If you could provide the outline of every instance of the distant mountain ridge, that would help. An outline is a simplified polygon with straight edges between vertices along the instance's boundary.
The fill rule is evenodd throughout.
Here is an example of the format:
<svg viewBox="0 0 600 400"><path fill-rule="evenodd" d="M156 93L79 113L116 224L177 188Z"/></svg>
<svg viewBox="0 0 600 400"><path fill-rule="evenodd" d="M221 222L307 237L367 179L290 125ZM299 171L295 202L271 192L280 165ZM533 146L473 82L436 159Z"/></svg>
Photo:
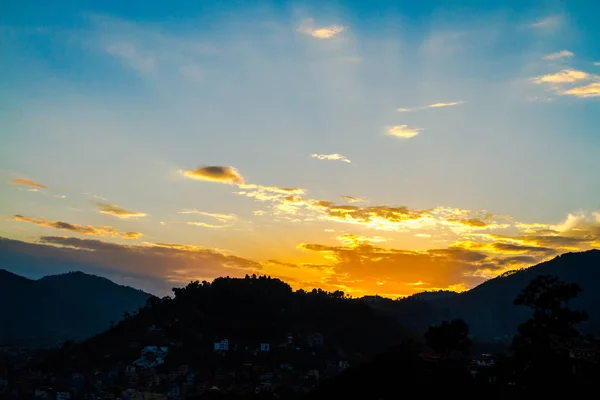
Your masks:
<svg viewBox="0 0 600 400"><path fill-rule="evenodd" d="M524 287L535 277L542 274L553 275L566 282L579 284L583 290L570 305L573 309L585 310L589 315L589 320L579 328L586 333L596 335L600 333L600 250L590 250L585 252L561 254L553 259L525 269L491 279L466 292L439 298L426 298L417 295L399 301L376 305L380 310L393 314L410 329L417 334L425 331L429 325L456 318L462 318L469 324L472 336L480 340L501 340L512 337L520 323L528 319L531 314L531 310L513 305L513 301Z"/></svg>
<svg viewBox="0 0 600 400"><path fill-rule="evenodd" d="M37 280L32 280L0 268L0 304L5 305L4 309L0 316L0 346L22 346L43 347L56 345L66 340L80 340L101 332L109 328L112 321L117 322L122 319L125 312L133 312L143 305L151 295L140 290L117 284L105 278L79 272L72 272L64 274L46 276Z"/></svg>

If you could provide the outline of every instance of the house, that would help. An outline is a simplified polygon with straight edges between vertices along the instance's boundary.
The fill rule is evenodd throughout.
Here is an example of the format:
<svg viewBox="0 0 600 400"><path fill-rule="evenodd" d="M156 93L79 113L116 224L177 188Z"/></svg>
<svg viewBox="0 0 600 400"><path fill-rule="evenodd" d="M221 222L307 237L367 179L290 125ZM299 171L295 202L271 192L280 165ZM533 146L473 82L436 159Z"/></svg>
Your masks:
<svg viewBox="0 0 600 400"><path fill-rule="evenodd" d="M133 362L133 365L142 367L143 368L151 368L160 365L164 364L164 360L168 352L168 347L151 346L147 346L142 349L141 353L141 357L137 360Z"/></svg>
<svg viewBox="0 0 600 400"><path fill-rule="evenodd" d="M270 350L270 344L268 343L260 343L260 351L265 352L269 352Z"/></svg>
<svg viewBox="0 0 600 400"><path fill-rule="evenodd" d="M56 400L67 400L71 398L71 394L68 392L57 392L56 395Z"/></svg>
<svg viewBox="0 0 600 400"><path fill-rule="evenodd" d="M324 343L324 339L321 333L312 333L307 336L307 342L310 347L318 347L323 345Z"/></svg>
<svg viewBox="0 0 600 400"><path fill-rule="evenodd" d="M229 343L228 339L225 339L219 342L214 342L214 351L228 351L229 349Z"/></svg>

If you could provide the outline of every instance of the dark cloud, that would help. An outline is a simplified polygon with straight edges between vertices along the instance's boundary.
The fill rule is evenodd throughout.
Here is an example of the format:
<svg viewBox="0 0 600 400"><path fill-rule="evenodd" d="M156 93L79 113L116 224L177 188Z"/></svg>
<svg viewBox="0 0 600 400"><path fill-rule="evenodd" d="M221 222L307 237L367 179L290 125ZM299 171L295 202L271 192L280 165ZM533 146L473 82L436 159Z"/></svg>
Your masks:
<svg viewBox="0 0 600 400"><path fill-rule="evenodd" d="M41 218L28 217L18 214L12 216L12 220L31 223L39 226L48 227L61 230L64 230L85 235L106 236L119 236L126 239L135 239L143 235L138 232L122 232L114 228L107 226L95 226L74 224L62 221L52 221Z"/></svg>
<svg viewBox="0 0 600 400"><path fill-rule="evenodd" d="M211 181L232 184L244 184L244 179L240 173L235 168L228 166L205 166L192 170L185 170L181 171L183 176L193 179Z"/></svg>

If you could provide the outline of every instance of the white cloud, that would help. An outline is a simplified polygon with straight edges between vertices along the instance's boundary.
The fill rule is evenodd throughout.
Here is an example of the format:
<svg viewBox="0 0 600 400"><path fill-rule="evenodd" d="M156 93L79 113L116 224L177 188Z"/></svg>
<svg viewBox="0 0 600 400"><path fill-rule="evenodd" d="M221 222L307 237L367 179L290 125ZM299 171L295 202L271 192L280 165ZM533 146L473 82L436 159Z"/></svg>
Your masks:
<svg viewBox="0 0 600 400"><path fill-rule="evenodd" d="M425 106L414 108L398 108L397 111L400 112L408 112L419 111L434 108L438 108L454 106L460 105L465 103L465 101L457 101L453 102L441 102L432 104Z"/></svg>
<svg viewBox="0 0 600 400"><path fill-rule="evenodd" d="M337 153L331 154L321 154L313 153L310 157L315 158L321 160L325 160L342 161L347 163L351 163L351 161L346 157L342 155Z"/></svg>
<svg viewBox="0 0 600 400"><path fill-rule="evenodd" d="M574 55L575 54L570 51L566 50L561 50L561 51L545 55L543 58L545 60L557 60L557 59L573 57Z"/></svg>
<svg viewBox="0 0 600 400"><path fill-rule="evenodd" d="M407 139L410 138L417 136L419 134L421 129L415 128L411 128L406 125L398 125L392 127L387 130L388 135Z"/></svg>

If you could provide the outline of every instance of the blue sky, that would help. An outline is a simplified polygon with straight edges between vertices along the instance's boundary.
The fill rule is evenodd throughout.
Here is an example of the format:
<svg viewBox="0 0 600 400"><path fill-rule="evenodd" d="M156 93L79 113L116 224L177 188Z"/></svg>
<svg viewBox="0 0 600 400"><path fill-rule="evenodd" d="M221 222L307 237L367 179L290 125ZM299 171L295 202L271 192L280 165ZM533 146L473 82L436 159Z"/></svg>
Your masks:
<svg viewBox="0 0 600 400"><path fill-rule="evenodd" d="M78 269L93 263L117 281L147 275L168 286L199 278L262 272L286 278L295 286L341 289L357 294L378 292L394 296L435 288L464 289L507 269L530 265L564 251L582 250L600 246L599 136L596 129L600 98L600 31L593 19L600 9L594 2L461 1L279 2L184 2L174 5L135 2L61 1L4 4L0 17L0 117L2 121L0 237L30 243L30 247L6 241L6 252L55 252ZM135 266L131 254L144 253L155 266L146 272ZM40 263L40 274L57 271ZM157 247L173 253L156 255Z"/></svg>

